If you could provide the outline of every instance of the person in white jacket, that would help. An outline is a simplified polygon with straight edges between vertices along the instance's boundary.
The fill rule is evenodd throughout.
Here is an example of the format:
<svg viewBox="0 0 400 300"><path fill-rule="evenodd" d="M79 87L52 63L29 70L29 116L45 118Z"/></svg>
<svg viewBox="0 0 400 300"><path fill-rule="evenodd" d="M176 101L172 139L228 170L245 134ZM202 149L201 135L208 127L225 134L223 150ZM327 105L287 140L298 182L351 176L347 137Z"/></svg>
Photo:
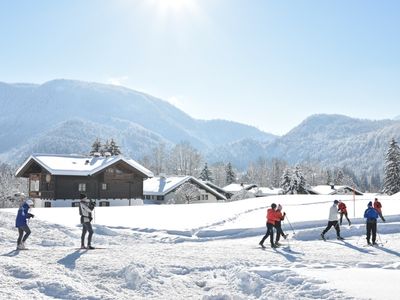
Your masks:
<svg viewBox="0 0 400 300"><path fill-rule="evenodd" d="M81 217L80 221L83 227L82 226L81 245L81 249L94 249L91 244L92 236L93 234L93 230L91 225L92 217L92 212L94 209L95 204L88 199L85 194L80 194L80 198L81 200L79 204L79 212ZM88 239L87 248L85 245L85 237L87 232L88 234Z"/></svg>
<svg viewBox="0 0 400 300"><path fill-rule="evenodd" d="M335 228L338 240L343 240L343 239L340 235L340 227L338 221L338 205L339 201L338 200L334 200L334 202L332 206L330 207L328 224L321 234L321 238L324 240L325 240L325 236L324 235L329 231L332 226Z"/></svg>

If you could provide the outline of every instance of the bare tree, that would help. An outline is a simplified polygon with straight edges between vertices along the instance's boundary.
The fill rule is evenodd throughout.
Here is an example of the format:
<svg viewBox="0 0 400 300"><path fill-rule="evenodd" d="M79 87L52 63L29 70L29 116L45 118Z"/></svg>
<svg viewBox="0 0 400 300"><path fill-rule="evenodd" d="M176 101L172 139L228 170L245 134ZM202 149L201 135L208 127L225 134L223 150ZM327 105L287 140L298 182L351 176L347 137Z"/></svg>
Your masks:
<svg viewBox="0 0 400 300"><path fill-rule="evenodd" d="M183 184L176 190L174 199L173 203L178 204L189 204L197 201L200 200L201 193L199 188L195 185L189 182L187 182Z"/></svg>
<svg viewBox="0 0 400 300"><path fill-rule="evenodd" d="M200 153L196 149L191 146L189 142L185 141L178 144L171 150L169 162L170 164L170 171L178 175L188 175L197 177L197 173L199 173L199 168L202 161L202 157Z"/></svg>

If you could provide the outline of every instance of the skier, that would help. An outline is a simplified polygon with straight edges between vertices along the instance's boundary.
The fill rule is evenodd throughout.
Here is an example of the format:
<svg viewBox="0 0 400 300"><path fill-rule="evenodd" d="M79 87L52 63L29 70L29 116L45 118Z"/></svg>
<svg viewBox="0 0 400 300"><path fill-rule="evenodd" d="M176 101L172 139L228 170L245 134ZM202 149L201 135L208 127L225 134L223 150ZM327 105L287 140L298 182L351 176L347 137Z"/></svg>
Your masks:
<svg viewBox="0 0 400 300"><path fill-rule="evenodd" d="M279 218L279 220L277 221L275 221L275 226L277 233L275 243L276 246L281 246L280 242L279 244L280 236L283 236L284 239L286 239L288 235L283 232L281 225L281 221L283 221L286 215L286 214L284 211L282 215L282 207L279 203L276 212L276 213Z"/></svg>
<svg viewBox="0 0 400 300"><path fill-rule="evenodd" d="M267 232L259 243L259 244L262 248L266 248L263 244L266 239L269 235L270 237L270 243L272 248L276 248L277 247L274 243L274 238L273 227L275 226L275 222L280 220L279 216L278 216L276 211L277 205L274 203L272 203L270 208L267 211L267 222L266 224L267 228Z"/></svg>
<svg viewBox="0 0 400 300"><path fill-rule="evenodd" d="M95 249L95 248L91 246L91 242L93 233L92 224L91 226L92 216L92 210L93 212L95 206L95 202L89 201L89 200L85 194L80 194L80 198L81 200L79 206L79 211L81 218L80 223L81 221L82 226L81 245L81 249ZM85 238L87 231L88 233L88 240L87 247L85 247Z"/></svg>
<svg viewBox="0 0 400 300"><path fill-rule="evenodd" d="M32 200L28 198L27 200L23 202L23 203L18 210L17 216L16 219L16 226L18 230L19 235L17 241L17 250L26 250L25 243L31 232L30 228L29 228L27 220L34 217L34 215L28 212L33 204L34 204Z"/></svg>
<svg viewBox="0 0 400 300"><path fill-rule="evenodd" d="M343 215L345 216L348 222L349 227L351 224L351 222L348 217L347 207L346 207L345 203L339 200L338 209L338 210L340 214L340 225L342 225L342 221Z"/></svg>
<svg viewBox="0 0 400 300"><path fill-rule="evenodd" d="M377 212L382 221L384 222L386 221L382 214L382 208L381 210L382 206L381 204L378 200L378 198L375 198L373 205L373 206Z"/></svg>
<svg viewBox="0 0 400 300"><path fill-rule="evenodd" d="M340 235L340 227L338 221L338 210L337 206L339 202L338 200L334 200L334 202L330 209L329 213L329 217L327 227L325 228L321 234L321 238L324 240L326 240L324 234L329 231L333 225L336 231L338 241L339 240L343 240L343 239Z"/></svg>
<svg viewBox="0 0 400 300"><path fill-rule="evenodd" d="M366 209L364 214L364 218L366 218L366 237L368 245L371 245L370 239L371 237L371 232L372 234L372 245L376 245L377 224L377 219L379 215L376 209L372 207L372 203L371 200L368 204L368 208Z"/></svg>

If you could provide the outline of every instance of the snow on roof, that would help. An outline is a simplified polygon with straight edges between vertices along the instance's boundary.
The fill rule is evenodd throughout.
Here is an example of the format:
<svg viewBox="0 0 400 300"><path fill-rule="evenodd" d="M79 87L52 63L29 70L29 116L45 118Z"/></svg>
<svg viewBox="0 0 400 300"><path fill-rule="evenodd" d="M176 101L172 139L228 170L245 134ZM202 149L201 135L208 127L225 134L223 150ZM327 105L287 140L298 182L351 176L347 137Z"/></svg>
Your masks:
<svg viewBox="0 0 400 300"><path fill-rule="evenodd" d="M134 168L148 177L152 177L153 173L132 159L128 159L121 156L97 157L89 156L67 155L32 154L16 172L16 176L20 175L21 171L33 160L44 168L53 175L80 176L86 176L93 175L113 164L122 161Z"/></svg>
<svg viewBox="0 0 400 300"><path fill-rule="evenodd" d="M190 176L172 176L168 177L159 176L147 179L143 183L143 194L148 195L165 195L167 194L189 180L193 181L200 185L202 188L215 195L222 199L226 199L226 197L199 180L194 177Z"/></svg>
<svg viewBox="0 0 400 300"><path fill-rule="evenodd" d="M357 193L361 194L363 193L349 186L345 185L337 185L333 186L334 188L332 189L331 185L319 185L317 186L312 187L312 190L321 195L332 195L345 190L345 189L352 190L356 191Z"/></svg>
<svg viewBox="0 0 400 300"><path fill-rule="evenodd" d="M252 192L256 194L257 196L272 195L277 195L282 194L283 190L282 188L277 188L259 187L255 187L251 189L250 188L250 192Z"/></svg>
<svg viewBox="0 0 400 300"><path fill-rule="evenodd" d="M232 183L222 188L225 190L225 191L233 193L238 192L244 189L248 190L252 188L258 186L254 184L244 184Z"/></svg>

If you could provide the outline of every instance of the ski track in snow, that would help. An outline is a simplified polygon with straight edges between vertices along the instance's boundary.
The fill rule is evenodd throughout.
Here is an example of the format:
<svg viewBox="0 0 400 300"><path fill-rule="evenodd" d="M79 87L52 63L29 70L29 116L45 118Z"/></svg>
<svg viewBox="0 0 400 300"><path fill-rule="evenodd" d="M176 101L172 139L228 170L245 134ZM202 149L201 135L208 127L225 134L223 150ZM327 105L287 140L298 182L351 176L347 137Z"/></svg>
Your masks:
<svg viewBox="0 0 400 300"><path fill-rule="evenodd" d="M81 227L68 227L37 220L31 222L32 234L27 243L28 251L14 251L17 233L14 227L15 215L0 211L0 266L0 299L55 299L201 299L205 300L262 299L364 299L346 294L342 288L312 275L332 269L345 273L349 269L369 271L379 269L389 272L400 270L400 242L388 242L398 239L400 216L392 217L390 222L379 224L384 247L365 247L365 229L362 219L354 220L352 227L342 226L342 233L346 240L337 242L332 229L327 235L330 239L325 242L317 239L327 223L322 221L296 223L296 234L287 241L283 240L284 248L260 250L258 243L265 231L264 227L245 229L224 229L224 225L232 223L257 210L265 211L266 205L238 212L233 216L189 231L145 229L139 229L94 225L94 245L103 248L90 251L77 249L80 239Z"/></svg>

